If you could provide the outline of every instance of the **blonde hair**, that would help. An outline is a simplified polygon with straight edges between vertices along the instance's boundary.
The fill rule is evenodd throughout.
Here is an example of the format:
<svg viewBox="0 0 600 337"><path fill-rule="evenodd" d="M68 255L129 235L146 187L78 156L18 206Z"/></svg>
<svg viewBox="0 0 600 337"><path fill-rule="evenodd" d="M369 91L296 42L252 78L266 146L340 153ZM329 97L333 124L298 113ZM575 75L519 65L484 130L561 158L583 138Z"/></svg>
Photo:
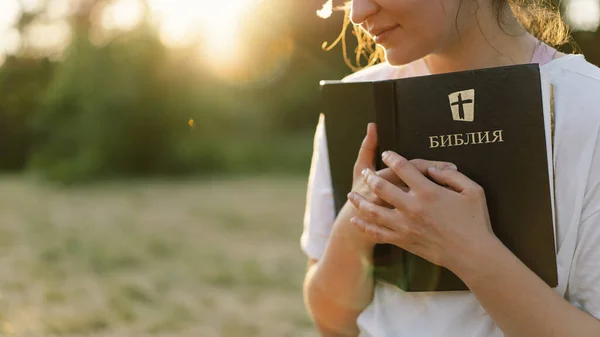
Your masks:
<svg viewBox="0 0 600 337"><path fill-rule="evenodd" d="M491 0L498 22L502 27L502 17L507 2L515 16L524 29L539 40L553 47L558 47L569 43L578 50L572 39L569 28L562 19L559 8L553 4L551 0ZM342 30L337 39L328 46L324 41L322 48L328 52L341 42L342 45L343 56L347 65L354 71L369 67L385 60L385 50L380 46L362 29L351 22L350 15L351 1L347 1L343 6L334 9L344 11L344 18ZM352 34L356 37L358 44L355 50L354 64L348 55L346 38L348 27L352 27ZM331 5L333 1L329 0L323 10L330 15L332 10ZM318 14L323 17L329 15L320 13ZM362 65L362 60L366 60L366 65ZM328 12L326 6L330 7Z"/></svg>

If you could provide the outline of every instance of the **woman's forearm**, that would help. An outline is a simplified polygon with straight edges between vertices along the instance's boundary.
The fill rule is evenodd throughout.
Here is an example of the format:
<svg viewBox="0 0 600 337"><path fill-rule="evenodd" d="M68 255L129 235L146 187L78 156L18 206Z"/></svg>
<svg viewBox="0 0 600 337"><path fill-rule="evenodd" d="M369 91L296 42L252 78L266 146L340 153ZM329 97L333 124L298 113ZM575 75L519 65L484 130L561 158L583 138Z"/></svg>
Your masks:
<svg viewBox="0 0 600 337"><path fill-rule="evenodd" d="M306 277L304 286L305 302L316 324L325 336L358 336L358 330L356 322L358 315L369 305L373 297L373 279L371 271L373 245L359 238L360 234L349 221L350 217L340 216L334 225L327 249L319 262L311 267ZM339 214L347 214L348 208ZM343 208L353 207L350 203Z"/></svg>
<svg viewBox="0 0 600 337"><path fill-rule="evenodd" d="M492 318L501 329L507 337L595 337L600 336L600 321L571 305L528 268L498 240L490 240L489 244L474 249L480 253L470 254L465 250L461 263L452 269L458 274L469 287Z"/></svg>

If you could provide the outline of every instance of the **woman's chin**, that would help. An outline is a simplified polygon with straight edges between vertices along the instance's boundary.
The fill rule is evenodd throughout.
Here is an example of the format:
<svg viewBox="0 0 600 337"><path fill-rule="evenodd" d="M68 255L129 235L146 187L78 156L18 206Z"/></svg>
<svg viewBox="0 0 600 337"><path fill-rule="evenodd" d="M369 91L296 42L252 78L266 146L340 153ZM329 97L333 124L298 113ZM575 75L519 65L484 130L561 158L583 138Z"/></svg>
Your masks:
<svg viewBox="0 0 600 337"><path fill-rule="evenodd" d="M417 60L425 56L418 53L408 53L406 49L401 47L395 47L391 48L385 48L385 52L386 60L390 65L395 66L399 66L408 64Z"/></svg>

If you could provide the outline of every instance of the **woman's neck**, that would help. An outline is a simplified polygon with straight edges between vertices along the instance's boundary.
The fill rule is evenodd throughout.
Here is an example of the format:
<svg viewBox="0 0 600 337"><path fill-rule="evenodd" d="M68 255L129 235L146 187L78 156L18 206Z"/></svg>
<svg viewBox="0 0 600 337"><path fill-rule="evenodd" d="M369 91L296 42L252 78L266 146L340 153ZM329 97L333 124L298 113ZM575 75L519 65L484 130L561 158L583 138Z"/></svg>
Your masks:
<svg viewBox="0 0 600 337"><path fill-rule="evenodd" d="M521 27L511 10L507 8L503 19L504 25L500 27L492 9L481 7L476 14L471 15L459 22L459 32L442 48L424 57L425 63L432 74L517 64L529 63L539 41Z"/></svg>

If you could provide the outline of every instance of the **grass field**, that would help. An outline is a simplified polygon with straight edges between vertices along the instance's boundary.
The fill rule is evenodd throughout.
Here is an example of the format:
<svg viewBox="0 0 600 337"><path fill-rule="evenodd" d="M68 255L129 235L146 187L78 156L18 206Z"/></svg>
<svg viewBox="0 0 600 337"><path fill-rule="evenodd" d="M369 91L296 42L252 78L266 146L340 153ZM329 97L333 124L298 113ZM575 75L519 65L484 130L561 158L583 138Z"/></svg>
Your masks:
<svg viewBox="0 0 600 337"><path fill-rule="evenodd" d="M224 336L317 336L302 303L301 287L306 261L299 248L306 183L305 178L247 179L208 181L157 181L115 182L75 188L61 188L39 185L20 176L0 177L0 336L188 336L201 337Z"/></svg>

